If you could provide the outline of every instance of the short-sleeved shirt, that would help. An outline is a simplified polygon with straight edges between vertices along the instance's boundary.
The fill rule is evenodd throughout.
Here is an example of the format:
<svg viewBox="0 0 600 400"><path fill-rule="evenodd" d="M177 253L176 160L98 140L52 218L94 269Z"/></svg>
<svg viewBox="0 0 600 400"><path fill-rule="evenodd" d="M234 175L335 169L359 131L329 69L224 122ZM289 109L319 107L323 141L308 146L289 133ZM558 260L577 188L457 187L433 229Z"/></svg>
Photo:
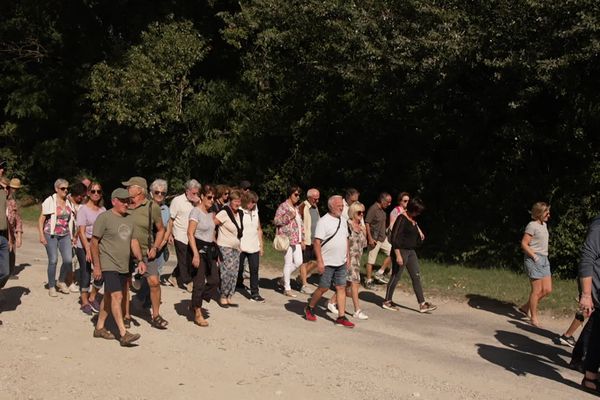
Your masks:
<svg viewBox="0 0 600 400"><path fill-rule="evenodd" d="M216 217L222 224L218 227L217 245L222 247L226 247L233 248L239 250L240 248L240 241L237 236L237 229L235 225L231 220L229 216L225 210L220 210ZM234 212L234 217L236 220L237 225L241 227L241 223L238 212Z"/></svg>
<svg viewBox="0 0 600 400"><path fill-rule="evenodd" d="M99 248L101 267L102 271L113 271L124 274L129 273L129 265L131 253L131 241L135 231L132 217L128 213L124 216L119 215L109 210L104 212L97 217L93 227L93 236L99 238Z"/></svg>
<svg viewBox="0 0 600 400"><path fill-rule="evenodd" d="M259 225L260 223L258 213L255 206L254 209L249 211L250 210L241 209L243 212L243 233L242 237L240 241L240 248L242 252L249 253L257 253L260 249L260 245L258 231Z"/></svg>
<svg viewBox="0 0 600 400"><path fill-rule="evenodd" d="M150 224L148 212L151 206L152 212L152 227L154 227L157 221L162 221L161 212L160 207L153 201L146 199L138 208L128 210L128 212L131 216L135 227L134 234L134 238L138 240L143 254L147 254L149 247L149 230Z"/></svg>
<svg viewBox="0 0 600 400"><path fill-rule="evenodd" d="M198 207L194 207L190 212L189 216L189 220L197 221L197 225L194 233L194 237L205 242L209 242L210 243L214 241L215 224L213 218L213 214L210 212L206 212L201 211Z"/></svg>
<svg viewBox="0 0 600 400"><path fill-rule="evenodd" d="M194 208L193 204L189 201L184 192L184 194L178 196L173 199L170 205L170 216L173 221L173 227L172 231L174 239L182 243L187 244L188 242L187 231L190 212Z"/></svg>
<svg viewBox="0 0 600 400"><path fill-rule="evenodd" d="M319 219L315 233L315 239L319 239L322 243L326 240L328 240L326 244L321 246L321 252L324 264L328 266L336 267L345 264L347 259L348 245L348 228L347 221L344 217L337 218L328 213Z"/></svg>
<svg viewBox="0 0 600 400"><path fill-rule="evenodd" d="M528 223L524 232L532 236L532 238L530 241L529 246L535 253L547 256L548 254L549 235L546 223L541 223L538 221L532 221Z"/></svg>
<svg viewBox="0 0 600 400"><path fill-rule="evenodd" d="M386 212L382 209L378 203L374 203L368 210L365 219L365 223L370 225L370 229L372 238L376 241L383 242L386 238Z"/></svg>
<svg viewBox="0 0 600 400"><path fill-rule="evenodd" d="M78 229L81 225L85 227L85 236L89 239L91 239L93 232L93 226L95 221L100 214L107 210L105 207L101 207L97 210L94 210L86 205L82 205L77 214L77 218L76 225ZM77 245L78 248L82 248L82 244L78 238Z"/></svg>

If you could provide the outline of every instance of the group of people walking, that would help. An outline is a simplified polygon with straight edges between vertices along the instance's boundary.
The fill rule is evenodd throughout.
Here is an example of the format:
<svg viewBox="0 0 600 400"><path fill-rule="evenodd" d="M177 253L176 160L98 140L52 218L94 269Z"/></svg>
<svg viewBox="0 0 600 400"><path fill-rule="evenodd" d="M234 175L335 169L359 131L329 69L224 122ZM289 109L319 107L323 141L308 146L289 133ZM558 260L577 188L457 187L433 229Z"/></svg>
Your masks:
<svg viewBox="0 0 600 400"><path fill-rule="evenodd" d="M204 328L209 325L203 303L215 299L222 308L239 307L233 296L236 291L248 290L250 301L264 302L259 286L259 267L264 248L263 234L257 206L258 196L244 180L238 187L202 185L194 178L186 182L184 193L174 197L168 207L165 202L169 188L166 181L158 178L148 186L144 178L135 176L122 183L123 187L114 190L110 196L111 208L105 209L101 184L84 179L71 185L65 179L56 179L53 194L44 200L38 223L39 238L48 255L48 295L53 297L78 291L80 295L81 311L89 315L98 314L93 336L108 339L116 339L105 327L106 319L111 313L117 323L121 345L128 346L140 337L131 333L130 290L135 290L137 299L150 310L150 325L158 329L167 329L168 321L161 316L161 284L177 286L191 293L191 310L194 323ZM354 312L350 315L358 319L369 319L360 305L358 294L361 281L361 260L364 248L370 248L369 265L373 265L380 249L387 253L384 268L374 273L381 282L387 282L386 298L382 306L387 310L398 310L392 301L394 290L405 264L410 273L421 312L433 311L436 307L424 301L415 249L425 237L414 219L425 209L421 202L404 193L400 196L394 226L386 226L385 209L392 202L389 194L383 192L365 215L365 206L358 201L359 192L350 188L344 197L338 195L330 197L327 204L328 213L322 216L319 211L320 191L315 188L309 189L303 202L300 187L293 186L277 210L273 221L277 236L284 237L282 291L285 296L297 297L291 285L291 275L298 269L299 292L312 295L305 311L306 320L315 321L313 308L328 289L336 289L326 308L336 315L335 323L349 328L355 325L346 318L346 297L351 297ZM169 256L169 243L174 246L177 264L169 278L162 270ZM313 290L307 280L314 271L321 275L318 290ZM391 277L386 281L384 270L386 263L391 265ZM80 268L74 274L73 253ZM249 276L250 288L244 286L245 274ZM365 287L372 288L372 281L367 277ZM58 254L62 260L57 276ZM97 296L103 286L105 295Z"/></svg>

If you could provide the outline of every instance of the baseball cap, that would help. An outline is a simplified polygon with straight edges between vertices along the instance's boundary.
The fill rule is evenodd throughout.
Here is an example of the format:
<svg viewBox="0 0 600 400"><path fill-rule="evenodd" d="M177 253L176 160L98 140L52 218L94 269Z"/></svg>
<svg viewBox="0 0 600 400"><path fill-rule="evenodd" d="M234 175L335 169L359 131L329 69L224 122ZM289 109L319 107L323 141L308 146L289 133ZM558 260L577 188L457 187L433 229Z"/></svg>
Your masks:
<svg viewBox="0 0 600 400"><path fill-rule="evenodd" d="M127 189L121 188L116 188L111 194L111 199L129 199L129 193Z"/></svg>
<svg viewBox="0 0 600 400"><path fill-rule="evenodd" d="M137 186L142 187L142 188L147 190L148 186L147 187L147 182L145 178L137 176L133 176L135 177L132 177L128 180L121 183L126 187L133 186Z"/></svg>

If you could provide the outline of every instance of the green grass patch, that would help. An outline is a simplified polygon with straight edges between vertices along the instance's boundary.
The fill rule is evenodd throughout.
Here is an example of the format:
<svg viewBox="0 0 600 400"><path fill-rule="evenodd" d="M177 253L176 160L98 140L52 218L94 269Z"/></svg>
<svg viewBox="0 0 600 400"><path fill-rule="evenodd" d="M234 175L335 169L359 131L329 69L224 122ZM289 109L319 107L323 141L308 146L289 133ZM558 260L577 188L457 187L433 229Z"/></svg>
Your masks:
<svg viewBox="0 0 600 400"><path fill-rule="evenodd" d="M502 269L481 269L459 265L440 264L426 260L420 260L422 282L426 298L431 296L465 302L475 298L480 301L505 307L509 304L521 305L527 300L530 290L529 278L524 274ZM549 297L543 299L540 305L540 312L558 316L572 316L577 306L575 300L578 293L576 280L569 280L553 279L553 291ZM283 263L283 254L275 251L272 247L270 239L264 245L265 252L260 265L282 271ZM401 290L413 293L409 274L404 270L399 286ZM376 264L381 265L384 257L380 255ZM366 260L366 251L363 257L363 273Z"/></svg>
<svg viewBox="0 0 600 400"><path fill-rule="evenodd" d="M26 222L33 223L37 223L37 221L40 215L41 209L41 205L39 204L35 204L24 207L20 207L19 209L22 219Z"/></svg>

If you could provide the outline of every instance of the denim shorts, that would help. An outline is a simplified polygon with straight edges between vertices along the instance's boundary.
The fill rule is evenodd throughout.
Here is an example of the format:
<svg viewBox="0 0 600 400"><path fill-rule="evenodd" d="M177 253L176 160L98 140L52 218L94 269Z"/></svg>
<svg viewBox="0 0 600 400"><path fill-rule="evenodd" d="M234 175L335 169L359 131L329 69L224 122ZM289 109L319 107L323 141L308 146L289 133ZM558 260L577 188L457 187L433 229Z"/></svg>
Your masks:
<svg viewBox="0 0 600 400"><path fill-rule="evenodd" d="M334 286L346 286L346 281L347 269L345 264L340 266L335 267L331 266L326 266L323 273L320 278L319 287L322 288L329 288L333 285Z"/></svg>
<svg viewBox="0 0 600 400"><path fill-rule="evenodd" d="M524 260L525 268L529 278L534 279L540 279L551 275L550 265L549 260L547 256L535 253L539 258L538 262L535 262L530 256L525 256Z"/></svg>

